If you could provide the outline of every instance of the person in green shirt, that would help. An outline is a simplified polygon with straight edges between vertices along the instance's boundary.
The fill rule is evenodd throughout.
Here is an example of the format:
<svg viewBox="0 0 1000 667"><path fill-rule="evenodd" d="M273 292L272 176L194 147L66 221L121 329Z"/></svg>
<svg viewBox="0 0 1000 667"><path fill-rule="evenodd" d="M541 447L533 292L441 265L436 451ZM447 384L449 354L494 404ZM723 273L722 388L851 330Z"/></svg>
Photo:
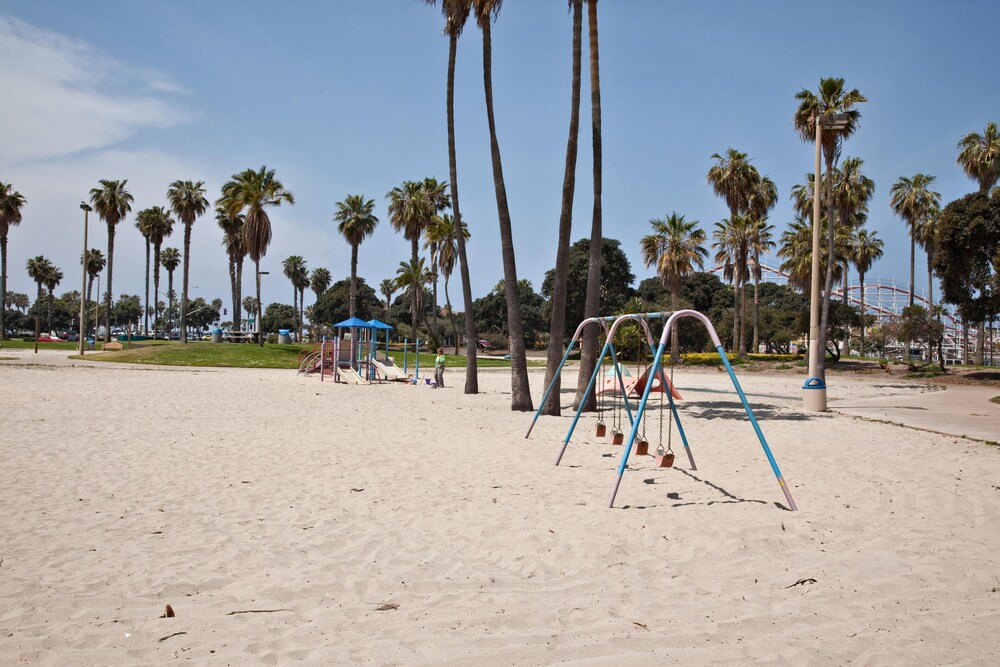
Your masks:
<svg viewBox="0 0 1000 667"><path fill-rule="evenodd" d="M443 379L446 359L443 348L438 348L437 352L437 356L435 360L435 385L438 389L444 387L444 381Z"/></svg>

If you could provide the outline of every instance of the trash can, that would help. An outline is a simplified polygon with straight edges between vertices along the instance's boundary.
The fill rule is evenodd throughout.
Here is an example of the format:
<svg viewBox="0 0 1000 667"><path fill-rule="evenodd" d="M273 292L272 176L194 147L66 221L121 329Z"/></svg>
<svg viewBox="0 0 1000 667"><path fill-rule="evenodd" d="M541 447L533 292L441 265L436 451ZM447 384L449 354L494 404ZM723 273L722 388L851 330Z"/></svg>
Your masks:
<svg viewBox="0 0 1000 667"><path fill-rule="evenodd" d="M222 328L216 328L211 330L212 343L222 343Z"/></svg>
<svg viewBox="0 0 1000 667"><path fill-rule="evenodd" d="M290 344L290 329L278 329L278 344Z"/></svg>

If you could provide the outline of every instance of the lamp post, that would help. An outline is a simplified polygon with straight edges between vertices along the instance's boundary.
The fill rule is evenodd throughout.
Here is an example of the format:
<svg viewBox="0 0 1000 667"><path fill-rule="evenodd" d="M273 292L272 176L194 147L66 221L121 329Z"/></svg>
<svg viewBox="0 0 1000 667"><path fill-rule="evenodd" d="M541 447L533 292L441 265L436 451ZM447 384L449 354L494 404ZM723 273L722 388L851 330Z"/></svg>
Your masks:
<svg viewBox="0 0 1000 667"><path fill-rule="evenodd" d="M803 388L803 406L805 410L823 412L827 411L827 391L825 381L825 369L821 369L821 364L825 350L820 347L820 278L821 176L822 129L839 130L845 128L848 123L847 114L833 114L828 112L817 116L815 124L815 170L813 194L813 225L810 304L810 323L808 349L808 376Z"/></svg>
<svg viewBox="0 0 1000 667"><path fill-rule="evenodd" d="M262 347L264 342L262 336L261 326L262 314L262 299L258 299L256 319L256 331L258 342ZM261 276L269 275L269 271L261 271L257 270L257 291L260 295Z"/></svg>
<svg viewBox="0 0 1000 667"><path fill-rule="evenodd" d="M83 267L82 274L82 284L80 302L79 331L79 354L84 356L86 343L86 306L85 301L88 270L88 216L90 211L92 211L92 207L85 202L81 202L80 207L84 212L84 224L83 247L82 263Z"/></svg>

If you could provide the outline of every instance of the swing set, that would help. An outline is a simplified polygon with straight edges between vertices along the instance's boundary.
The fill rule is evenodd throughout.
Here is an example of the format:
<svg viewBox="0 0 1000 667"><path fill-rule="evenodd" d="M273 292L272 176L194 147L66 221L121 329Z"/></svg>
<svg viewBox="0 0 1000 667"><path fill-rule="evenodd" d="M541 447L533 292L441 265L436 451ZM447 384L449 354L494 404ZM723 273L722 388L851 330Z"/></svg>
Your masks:
<svg viewBox="0 0 1000 667"><path fill-rule="evenodd" d="M653 313L587 318L578 326L533 418L525 437L529 436L573 348L580 340L585 329L595 324L600 326L605 335L605 342L586 389L581 399L555 463L559 465L589 397L595 389L598 376L602 376L602 382L595 395L598 407L598 420L595 432L600 438L605 435L604 411L609 409L604 395L609 395L612 426L612 444L625 444L608 506L612 508L633 447L637 456L648 452L648 441L646 437L646 413L651 392L659 393L659 439L654 459L658 467L672 467L674 460L672 445L673 422L676 426L692 470L697 468L674 401L680 398L673 385L674 363L670 369L671 380L667 379L663 367L663 356L672 330L678 320L685 317L695 318L705 326L733 385L791 510L797 507L736 376L711 321L702 313L692 310L682 310L671 313ZM615 333L623 323L636 321L641 327L654 361L641 373L637 364L637 379L627 382L613 342ZM657 319L666 320L658 345L654 348L648 322ZM663 399L665 395L669 408L667 447L663 448ZM622 407L629 421L629 436L625 441ZM639 400L636 413L632 412L629 397L633 393ZM604 366L610 354L612 370L605 373ZM606 373L613 373L614 379L607 380Z"/></svg>

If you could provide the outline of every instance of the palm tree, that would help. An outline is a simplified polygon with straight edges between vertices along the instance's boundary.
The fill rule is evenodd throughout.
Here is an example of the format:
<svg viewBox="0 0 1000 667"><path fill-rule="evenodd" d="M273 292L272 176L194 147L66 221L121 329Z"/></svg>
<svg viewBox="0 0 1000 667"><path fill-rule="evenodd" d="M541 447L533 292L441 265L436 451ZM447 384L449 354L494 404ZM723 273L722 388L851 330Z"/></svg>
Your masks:
<svg viewBox="0 0 1000 667"><path fill-rule="evenodd" d="M756 168L750 164L748 154L729 147L724 156L716 153L711 156L717 162L709 170L706 176L707 181L712 187L715 194L723 198L730 211L730 223L725 226L730 228L738 221L741 226L738 231L745 236L750 233L751 217L743 218L750 215L752 205L758 212L770 210L776 197L776 190L769 178L766 184ZM734 350L739 349L741 358L746 356L746 343L738 338L745 330L743 319L743 302L741 298L741 289L747 278L738 272L735 285L736 299L734 307ZM748 239L744 238L740 248L746 248L749 253ZM715 236L719 239L720 229L718 224ZM728 248L716 257L722 256L732 249ZM744 268L748 267L748 258L744 258ZM727 264L727 275L730 275Z"/></svg>
<svg viewBox="0 0 1000 667"><path fill-rule="evenodd" d="M355 317L356 310L357 272L358 250L361 243L373 233L378 223L378 218L373 214L374 206L374 199L365 200L364 195L348 195L344 200L336 204L337 210L332 218L338 223L338 231L351 246L351 276L349 306L349 318Z"/></svg>
<svg viewBox="0 0 1000 667"><path fill-rule="evenodd" d="M242 330L241 323L242 273L244 259L246 255L243 229L245 217L241 214L230 216L223 207L217 205L215 210L217 224L223 232L223 238L222 243L227 252L233 309L233 330L238 331Z"/></svg>
<svg viewBox="0 0 1000 667"><path fill-rule="evenodd" d="M173 221L163 207L158 206L140 210L136 215L135 225L146 241L146 261L144 323L145 331L148 332L150 265L151 246L156 246L156 252L153 261L154 274L158 277L159 263L159 247L162 243L163 237L171 233ZM155 293L158 289L158 280L154 279L154 303L155 301ZM157 312L154 316L154 325L156 317Z"/></svg>
<svg viewBox="0 0 1000 667"><path fill-rule="evenodd" d="M447 109L450 189L453 211L455 219L462 220L459 207L454 110L454 86L457 43L471 10L472 0L442 0L442 9L445 19L445 33L449 38L449 52L447 82ZM477 340L475 325L471 282L464 238L459 234L457 245L465 308L465 328L467 341L471 342ZM478 373L477 358L475 354L466 354L466 373L465 394L478 394ZM432 5L434 0L428 0Z"/></svg>
<svg viewBox="0 0 1000 667"><path fill-rule="evenodd" d="M209 203L205 196L204 182L183 181L177 180L170 184L167 194L172 210L184 227L183 273L180 318L180 339L182 343L187 343L187 324L186 320L189 285L190 253L190 242L193 223L208 209Z"/></svg>
<svg viewBox="0 0 1000 667"><path fill-rule="evenodd" d="M664 219L649 220L654 233L643 237L640 243L644 264L648 267L655 266L663 284L671 293L671 311L679 311L679 296L682 279L696 269L703 269L703 258L707 256L707 251L704 246L706 237L697 220L687 221L684 215L678 215L674 212ZM677 326L674 326L671 336L671 363L676 363L679 358L679 342Z"/></svg>
<svg viewBox="0 0 1000 667"><path fill-rule="evenodd" d="M252 296L248 296L242 299L242 304L243 310L247 312L249 318L258 312L258 301Z"/></svg>
<svg viewBox="0 0 1000 667"><path fill-rule="evenodd" d="M747 356L745 329L745 319L741 316L745 302L745 285L749 277L751 249L756 231L757 222L749 216L737 214L716 224L713 234L715 241L712 245L716 249L715 262L724 264L724 277L734 283L734 349L741 359Z"/></svg>
<svg viewBox="0 0 1000 667"><path fill-rule="evenodd" d="M449 280L455 268L457 257L458 234L454 218L450 215L444 214L436 217L425 233L428 241L436 244L437 250L437 263L435 272L443 275L445 280L444 287L446 305L455 339L455 355L459 354L460 337L451 304L448 290ZM470 235L468 228L463 222L461 235L467 240Z"/></svg>
<svg viewBox="0 0 1000 667"><path fill-rule="evenodd" d="M754 280L753 344L754 353L759 350L759 324L760 318L759 289L762 273L760 255L771 251L775 245L773 238L774 227L766 222L769 213L777 203L778 197L777 188L773 180L763 175L750 194L749 213L757 221L758 227L751 250L752 254L752 272Z"/></svg>
<svg viewBox="0 0 1000 667"><path fill-rule="evenodd" d="M934 176L919 173L910 178L900 177L890 190L890 206L897 215L904 220L910 232L910 275L909 306L914 305L915 260L915 246L920 230L930 215L940 204L940 194L930 188L931 184L936 180Z"/></svg>
<svg viewBox="0 0 1000 667"><path fill-rule="evenodd" d="M89 249L86 254L86 268L88 279L86 301L91 302L92 289L94 280L104 269L106 265L106 260L103 254L100 250L96 249Z"/></svg>
<svg viewBox="0 0 1000 667"><path fill-rule="evenodd" d="M450 196L446 192L448 183L440 183L434 178L424 178L423 187L428 204L428 209L431 213L430 219L426 220L423 226L423 232L433 223L433 219L451 206ZM436 269L437 263L437 248L435 244L428 243L424 245L431 251L432 293L433 301L432 316L428 323L435 338L439 337L437 324L438 308L438 298L437 294L438 276Z"/></svg>
<svg viewBox="0 0 1000 667"><path fill-rule="evenodd" d="M973 132L968 134L957 145L960 151L957 161L967 175L979 183L979 193L988 194L1000 178L1000 133L996 122L988 122L983 135Z"/></svg>
<svg viewBox="0 0 1000 667"><path fill-rule="evenodd" d="M241 213L245 214L244 231L244 244L249 255L255 265L256 275L256 286L257 326L259 331L261 318L260 277L260 260L265 255L272 236L271 224L266 209L271 206L278 207L284 202L294 205L294 195L285 189L282 183L275 178L273 169L269 170L264 165L257 171L247 169L235 175L223 186L222 196L216 204L224 206L228 214L234 216ZM260 337L260 345L263 346L263 337Z"/></svg>
<svg viewBox="0 0 1000 667"><path fill-rule="evenodd" d="M308 270L306 262L302 256L293 255L286 258L283 262L283 273L291 282L293 289L293 309L295 310L297 323L297 331L300 341L302 325L304 306L299 299L300 294L304 291L303 284L308 287Z"/></svg>
<svg viewBox="0 0 1000 667"><path fill-rule="evenodd" d="M21 209L27 201L22 194L14 190L12 184L0 182L0 340L4 340L6 329L4 314L7 291L6 285L7 281L7 258L8 234L10 227L19 225L22 219Z"/></svg>
<svg viewBox="0 0 1000 667"><path fill-rule="evenodd" d="M411 303L411 313L420 311L423 307L423 294L424 286L431 281L430 272L425 264L424 258L420 257L415 261L408 262L400 262L395 279L395 286L406 294ZM417 319L412 319L411 326L413 340L417 341Z"/></svg>
<svg viewBox="0 0 1000 667"><path fill-rule="evenodd" d="M813 228L812 221L797 215L785 232L781 236L777 255L784 260L780 266L780 270L787 274L789 284L801 290L808 300L810 295L811 283L812 242Z"/></svg>
<svg viewBox="0 0 1000 667"><path fill-rule="evenodd" d="M102 179L99 183L101 188L93 188L90 192L90 200L99 216L106 222L108 232L107 275L107 291L105 295L105 309L106 325L104 342L110 342L111 336L110 316L113 287L113 268L115 228L126 216L131 210L131 204L134 198L126 189L127 178L119 181Z"/></svg>
<svg viewBox="0 0 1000 667"><path fill-rule="evenodd" d="M543 409L544 414L556 416L560 414L560 397L561 377L555 377L562 357L565 334L566 307L569 266L568 258L572 231L572 217L578 145L581 77L582 0L569 0L573 11L572 36L572 74L570 118L562 192L562 198L557 239L557 249L551 300L550 336L548 345L544 386L551 386L549 399Z"/></svg>
<svg viewBox="0 0 1000 667"><path fill-rule="evenodd" d="M827 129L822 135L822 149L826 165L827 181L826 185L827 211L827 252L826 279L824 284L819 339L816 343L822 351L826 347L830 301L835 263L833 255L836 244L833 189L833 168L844 140L856 132L860 122L860 112L853 107L868 101L857 89L845 90L843 78L831 78L820 79L818 95L806 89L801 90L795 97L799 103L793 118L794 127L803 141L807 143L815 141L817 122L831 114L836 114L843 119L843 129ZM819 354L818 375L825 378L825 354Z"/></svg>
<svg viewBox="0 0 1000 667"><path fill-rule="evenodd" d="M44 276L44 281L48 292L47 305L47 330L52 331L52 306L54 299L54 291L64 277L62 271L54 265L50 264Z"/></svg>
<svg viewBox="0 0 1000 667"><path fill-rule="evenodd" d="M26 269L28 274L36 283L37 287L37 291L35 303L35 339L37 344L37 339L40 334L40 308L43 295L43 288L52 267L51 262L45 257L40 255L28 260L26 264Z"/></svg>
<svg viewBox="0 0 1000 667"><path fill-rule="evenodd" d="M433 216L432 205L422 182L407 180L400 186L395 187L386 194L386 198L389 202L388 206L390 223L394 231L403 233L405 239L411 241L411 261L415 261L419 253L419 243L424 228Z"/></svg>
<svg viewBox="0 0 1000 667"><path fill-rule="evenodd" d="M386 299L386 313L388 313L391 306L392 298L396 288L394 279L383 279L380 285L380 292Z"/></svg>
<svg viewBox="0 0 1000 667"><path fill-rule="evenodd" d="M602 225L602 148L601 93L599 70L599 52L597 0L588 0L589 73L590 79L592 124L592 164L594 199L590 240L587 286L585 298L584 318L596 317L600 308L601 276L601 253L603 232ZM596 328L590 326L584 334L581 349L580 371L578 375L576 396L574 403L578 406L583 397L597 362L598 344ZM592 411L596 406L596 396L591 391L583 408Z"/></svg>
<svg viewBox="0 0 1000 667"><path fill-rule="evenodd" d="M853 242L853 262L859 274L861 313L860 352L863 357L865 353L865 301L864 278L874 262L883 256L884 242L878 238L876 232L871 232L863 228L858 230Z"/></svg>
<svg viewBox="0 0 1000 667"><path fill-rule="evenodd" d="M310 281L310 286L315 295L317 300L323 292L327 290L331 283L331 275L329 270L325 268L320 267L312 270Z"/></svg>
<svg viewBox="0 0 1000 667"><path fill-rule="evenodd" d="M181 260L181 254L177 248L168 247L163 250L161 257L161 263L168 273L168 307L168 332L172 333L174 306L173 273L180 264Z"/></svg>
<svg viewBox="0 0 1000 667"><path fill-rule="evenodd" d="M493 106L491 25L499 12L503 0L473 0L473 11L483 36L483 62L485 98L490 140L492 165L497 204L504 272L504 283L507 309L510 343L512 395L511 404L512 410L529 411L533 409L528 380L522 316L510 215L505 188L500 151L497 137Z"/></svg>

